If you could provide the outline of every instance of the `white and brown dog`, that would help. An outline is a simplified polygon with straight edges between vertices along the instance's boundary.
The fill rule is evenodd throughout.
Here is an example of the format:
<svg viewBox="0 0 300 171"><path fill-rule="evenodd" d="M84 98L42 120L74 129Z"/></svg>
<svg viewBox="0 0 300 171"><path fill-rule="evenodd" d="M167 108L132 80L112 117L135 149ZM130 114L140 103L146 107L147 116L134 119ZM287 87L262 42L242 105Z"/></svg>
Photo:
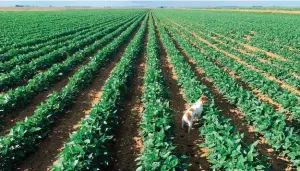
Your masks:
<svg viewBox="0 0 300 171"><path fill-rule="evenodd" d="M185 112L182 118L182 129L184 128L184 124L185 122L189 125L188 132L189 134L192 127L194 118L197 113L199 119L203 110L203 104L205 104L208 100L208 99L203 93L200 98Z"/></svg>

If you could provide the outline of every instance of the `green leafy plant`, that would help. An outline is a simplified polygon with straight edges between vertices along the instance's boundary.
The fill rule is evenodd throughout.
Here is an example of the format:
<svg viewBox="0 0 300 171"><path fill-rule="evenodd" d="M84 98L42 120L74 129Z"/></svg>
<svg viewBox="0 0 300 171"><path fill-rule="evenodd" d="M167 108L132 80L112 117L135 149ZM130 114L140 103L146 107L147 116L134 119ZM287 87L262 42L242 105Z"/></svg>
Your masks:
<svg viewBox="0 0 300 171"><path fill-rule="evenodd" d="M80 41L85 38L91 35L93 35L102 30L109 27L106 26L113 26L113 22L119 22L125 19L126 18L117 18L117 20L115 21L113 20L109 22L104 22L99 25L95 26L91 28L82 30L77 32L74 34L68 35L63 37L57 38L45 43L46 44L39 44L39 48L35 51L31 52L30 51L33 47L30 47L19 49L16 51L12 51L16 53L16 55L8 61L0 63L0 72L6 72L6 73L13 69L14 67L23 65L32 61L39 57L47 54L56 50L73 42ZM30 53L26 53L28 50L29 52ZM22 51L20 52L16 52L18 51ZM3 54L2 59L4 56Z"/></svg>
<svg viewBox="0 0 300 171"><path fill-rule="evenodd" d="M146 26L148 15L148 13L140 28L135 36L126 48L119 63L117 64L103 88L101 99L98 103L94 105L90 113L80 124L80 129L72 134L69 141L64 146L64 150L58 155L60 156L58 160L51 168L54 170L93 170L102 169L111 164L110 151L108 148L108 142L110 142L113 136L111 130L117 123L117 119L116 112L119 108L123 99L123 95L126 90L126 84L133 71L133 66L135 59L141 51L144 38L145 38Z"/></svg>
<svg viewBox="0 0 300 171"><path fill-rule="evenodd" d="M241 110L245 117L249 122L255 126L255 130L253 131L260 133L266 138L268 143L275 149L281 151L283 155L287 155L295 167L299 168L299 155L297 152L300 147L300 141L299 137L292 127L287 126L285 120L285 116L283 113L274 111L273 107L263 102L256 97L253 92L246 90L236 83L235 79L223 70L217 66L211 61L210 56L221 60L227 57L221 58L221 53L213 49L209 48L206 44L202 43L198 40L199 41L195 42L201 44L201 48L205 50L206 55L201 51L193 46L189 41L183 39L181 35L176 34L176 31L170 27L166 27L175 35L178 41L182 42L185 51L190 54L191 58L205 71L205 75L209 78L213 80L214 84L220 91L230 102L234 104Z"/></svg>
<svg viewBox="0 0 300 171"><path fill-rule="evenodd" d="M46 137L52 124L57 117L62 114L64 110L71 106L79 95L80 90L84 89L92 80L95 73L106 64L112 54L117 51L118 47L120 47L122 43L126 41L126 40L144 17L140 17L118 37L99 51L90 59L89 63L81 67L70 79L67 85L59 92L54 92L49 96L45 102L38 106L33 115L27 118L23 121L18 123L13 127L12 127L7 135L0 137L0 170L10 170L14 165L16 163L23 159L29 152L33 152L36 146L40 140ZM98 125L90 125L96 129ZM81 149L76 148L77 150Z"/></svg>
<svg viewBox="0 0 300 171"><path fill-rule="evenodd" d="M256 143L252 144L248 146L242 143L243 134L241 134L230 124L229 120L221 115L213 100L205 107L203 119L204 125L200 129L201 135L206 141L200 145L209 148L208 160L212 163L212 169L219 170L266 170L269 168L269 164L265 162L265 157L258 158L258 152L254 148ZM196 100L197 100L202 93L204 93L211 99L213 99L213 95L209 92L207 87L199 82L194 72L191 67L187 62L185 58L176 47L171 38L163 27L156 21L161 37L162 41L166 49L168 55L171 59L171 62L178 77L178 84L183 88L186 99L191 105Z"/></svg>
<svg viewBox="0 0 300 171"><path fill-rule="evenodd" d="M0 76L0 89L4 90L14 85L18 85L22 84L24 79L26 79L30 78L35 75L40 71L38 70L46 69L54 64L58 62L60 62L68 57L68 55L72 55L73 54L80 49L85 47L96 40L101 38L107 34L107 30L109 30L108 32L113 30L118 27L113 27L119 22L117 22L106 25L107 26L103 25L103 26L96 30L95 34L89 35L87 38L86 35L82 35L70 42L65 43L66 46L64 46L50 53L31 61L30 63L18 66L17 66L12 70L8 73L1 73ZM105 31L99 31L103 29L105 29ZM59 46L61 45L56 45Z"/></svg>
<svg viewBox="0 0 300 171"><path fill-rule="evenodd" d="M20 86L13 90L9 90L5 95L4 93L0 95L0 107L2 110L0 113L4 115L13 110L19 109L25 106L31 102L32 98L39 93L48 89L56 82L64 78L75 66L79 64L90 55L94 54L98 50L114 39L118 35L133 23L138 17L134 17L133 19L127 20L123 23L116 23L109 25L110 27L98 33L102 35L106 35L102 39L95 41L92 45L87 45L84 49L77 52L73 55L68 57L63 63L56 64L51 67L46 71L35 75L32 79L28 81L28 84L24 86ZM115 30L112 32L110 31Z"/></svg>
<svg viewBox="0 0 300 171"><path fill-rule="evenodd" d="M146 69L144 79L144 92L143 97L144 111L142 115L142 121L140 126L142 131L141 134L143 141L143 151L137 159L138 170L142 171L159 170L185 170L189 164L184 163L185 156L176 153L174 143L173 145L174 133L173 112L170 110L166 87L164 85L164 79L160 65L158 51L159 49L152 18L150 19L149 30L149 38L147 46L147 52Z"/></svg>

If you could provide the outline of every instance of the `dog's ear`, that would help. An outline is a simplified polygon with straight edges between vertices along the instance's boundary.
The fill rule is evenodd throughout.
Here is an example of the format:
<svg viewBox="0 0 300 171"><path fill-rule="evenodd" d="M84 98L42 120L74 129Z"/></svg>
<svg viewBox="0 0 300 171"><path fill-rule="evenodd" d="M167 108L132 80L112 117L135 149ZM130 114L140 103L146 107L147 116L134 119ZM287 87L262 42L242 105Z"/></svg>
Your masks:
<svg viewBox="0 0 300 171"><path fill-rule="evenodd" d="M199 99L202 99L204 97L204 93L202 93Z"/></svg>
<svg viewBox="0 0 300 171"><path fill-rule="evenodd" d="M208 97L206 96L202 93L201 97L200 98L201 101L205 103L208 101Z"/></svg>

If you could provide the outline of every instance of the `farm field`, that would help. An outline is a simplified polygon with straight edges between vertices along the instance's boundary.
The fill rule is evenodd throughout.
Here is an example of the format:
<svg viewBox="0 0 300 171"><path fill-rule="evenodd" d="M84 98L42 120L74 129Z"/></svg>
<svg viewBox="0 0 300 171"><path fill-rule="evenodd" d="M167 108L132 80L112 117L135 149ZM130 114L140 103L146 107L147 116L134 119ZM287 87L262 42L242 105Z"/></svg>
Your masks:
<svg viewBox="0 0 300 171"><path fill-rule="evenodd" d="M300 170L300 49L300 21L299 14L291 13L217 10L179 9L100 9L86 10L71 10L33 11L0 11L0 42L0 170L168 170ZM200 118L194 125L189 135L186 129L181 129L181 118L185 110L197 100L203 92L209 99Z"/></svg>

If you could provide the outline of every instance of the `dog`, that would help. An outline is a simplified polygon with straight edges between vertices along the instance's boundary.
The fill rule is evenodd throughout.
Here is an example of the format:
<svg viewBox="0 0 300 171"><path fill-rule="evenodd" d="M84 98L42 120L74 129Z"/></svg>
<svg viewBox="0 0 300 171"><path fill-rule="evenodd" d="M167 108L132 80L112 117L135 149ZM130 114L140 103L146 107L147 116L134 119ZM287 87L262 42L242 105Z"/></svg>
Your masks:
<svg viewBox="0 0 300 171"><path fill-rule="evenodd" d="M203 93L200 98L185 112L182 118L182 130L184 127L184 123L187 123L189 127L188 130L188 134L190 134L190 131L192 127L194 118L197 113L197 115L199 119L203 110L203 104L207 103L208 99Z"/></svg>

